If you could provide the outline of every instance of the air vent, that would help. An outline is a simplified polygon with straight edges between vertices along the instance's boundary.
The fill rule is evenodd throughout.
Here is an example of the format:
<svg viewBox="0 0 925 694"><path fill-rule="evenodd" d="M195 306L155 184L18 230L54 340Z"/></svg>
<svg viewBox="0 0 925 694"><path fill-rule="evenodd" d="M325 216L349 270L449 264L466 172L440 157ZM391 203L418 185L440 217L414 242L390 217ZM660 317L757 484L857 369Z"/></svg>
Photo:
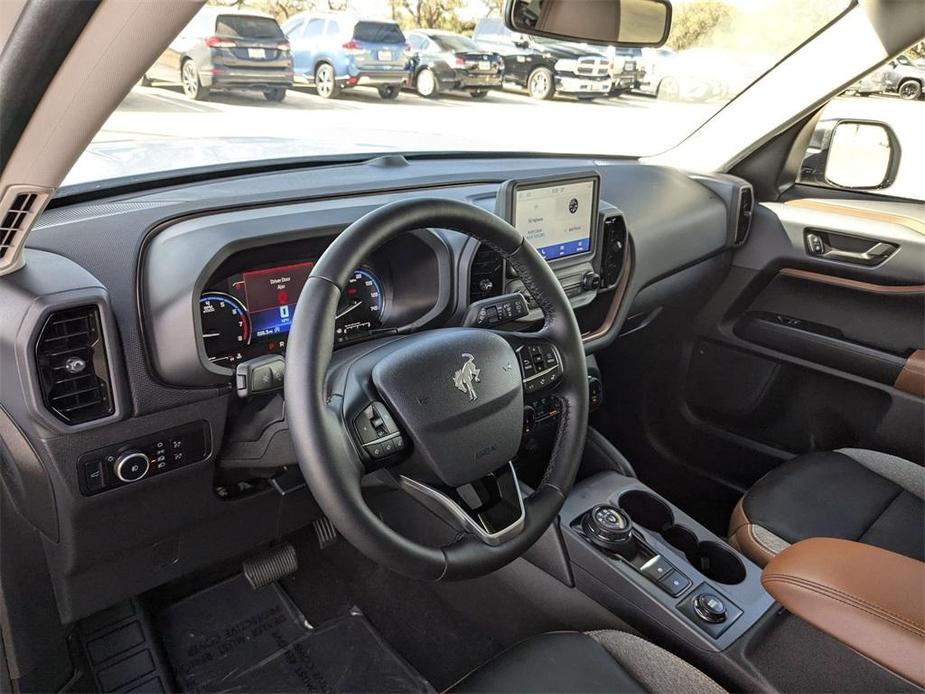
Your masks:
<svg viewBox="0 0 925 694"><path fill-rule="evenodd" d="M18 185L8 187L0 204L0 275L18 269L21 265L21 251L28 231L47 200L51 189Z"/></svg>
<svg viewBox="0 0 925 694"><path fill-rule="evenodd" d="M469 298L471 303L477 301L502 294L504 277L504 264L501 255L489 246L481 243L472 262L470 273Z"/></svg>
<svg viewBox="0 0 925 694"><path fill-rule="evenodd" d="M35 354L40 386L44 404L57 418L71 426L102 418L113 413L113 400L98 307L90 305L55 312L47 320L37 340Z"/></svg>
<svg viewBox="0 0 925 694"><path fill-rule="evenodd" d="M745 186L740 190L734 244L737 246L745 242L750 229L751 222L753 214L754 202L753 191L750 186Z"/></svg>

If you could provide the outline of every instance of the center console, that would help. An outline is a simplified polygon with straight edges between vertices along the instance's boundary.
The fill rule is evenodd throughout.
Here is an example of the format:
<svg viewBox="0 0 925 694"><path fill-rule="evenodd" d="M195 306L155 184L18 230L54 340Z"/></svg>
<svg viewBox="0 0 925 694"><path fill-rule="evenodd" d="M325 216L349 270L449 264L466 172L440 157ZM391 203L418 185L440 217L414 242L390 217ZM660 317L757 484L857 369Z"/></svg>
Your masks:
<svg viewBox="0 0 925 694"><path fill-rule="evenodd" d="M684 513L667 502L636 479L613 472L603 472L576 483L561 512L561 530L576 587L619 615L636 609L647 620L694 647L712 651L723 651L758 622L775 602L761 585L761 569Z"/></svg>

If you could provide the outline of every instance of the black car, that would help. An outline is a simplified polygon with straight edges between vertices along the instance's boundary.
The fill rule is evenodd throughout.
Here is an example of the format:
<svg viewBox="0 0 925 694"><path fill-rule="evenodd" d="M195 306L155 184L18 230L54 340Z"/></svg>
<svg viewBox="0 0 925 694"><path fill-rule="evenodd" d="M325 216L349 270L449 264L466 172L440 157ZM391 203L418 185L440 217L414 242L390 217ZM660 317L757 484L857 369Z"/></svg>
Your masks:
<svg viewBox="0 0 925 694"><path fill-rule="evenodd" d="M289 42L275 19L259 13L205 6L190 22L144 75L142 82L147 86L156 81L180 83L187 97L198 100L206 99L212 90L260 90L269 101L281 102L293 81L293 65Z"/></svg>
<svg viewBox="0 0 925 694"><path fill-rule="evenodd" d="M407 38L412 50L412 71L409 84L423 97L437 97L440 92L448 90L465 90L474 98L484 98L490 89L502 88L504 68L503 58L497 53L482 49L470 38L446 31L427 29L409 32Z"/></svg>
<svg viewBox="0 0 925 694"><path fill-rule="evenodd" d="M518 34L508 29L500 18L487 18L480 21L474 30L473 39L484 50L495 50L504 57L504 82L520 88L525 88L533 98L550 99L558 93L584 99L608 96L612 88L611 61L601 53L587 47L574 44Z"/></svg>

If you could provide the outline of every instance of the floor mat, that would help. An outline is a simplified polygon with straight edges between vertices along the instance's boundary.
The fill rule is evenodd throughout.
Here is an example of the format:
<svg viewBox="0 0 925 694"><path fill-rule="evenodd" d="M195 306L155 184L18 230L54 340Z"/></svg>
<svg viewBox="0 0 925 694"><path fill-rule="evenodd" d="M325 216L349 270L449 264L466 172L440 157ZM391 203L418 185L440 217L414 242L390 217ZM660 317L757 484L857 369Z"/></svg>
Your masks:
<svg viewBox="0 0 925 694"><path fill-rule="evenodd" d="M189 692L410 692L433 691L429 684L391 649L362 615L353 612L312 630L301 613L275 583L254 592L242 576L237 576L182 600L162 610L157 619L167 653L181 690Z"/></svg>

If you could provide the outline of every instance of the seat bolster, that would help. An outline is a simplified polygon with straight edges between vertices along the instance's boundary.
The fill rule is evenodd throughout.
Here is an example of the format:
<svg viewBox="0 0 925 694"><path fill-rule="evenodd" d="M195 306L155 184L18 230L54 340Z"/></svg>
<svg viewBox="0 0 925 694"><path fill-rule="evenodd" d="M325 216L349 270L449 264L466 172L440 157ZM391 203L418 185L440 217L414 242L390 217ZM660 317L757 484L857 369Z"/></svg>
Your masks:
<svg viewBox="0 0 925 694"><path fill-rule="evenodd" d="M484 694L498 694L508 692L531 694L554 692L562 694L626 692L641 693L647 691L597 641L580 632L553 632L534 637L514 646L474 671L450 688L449 692L468 692Z"/></svg>
<svg viewBox="0 0 925 694"><path fill-rule="evenodd" d="M780 552L787 548L790 544L767 529L749 521L744 508L744 496L737 504L731 516L728 537L730 545L739 550L759 566L763 567Z"/></svg>
<svg viewBox="0 0 925 694"><path fill-rule="evenodd" d="M701 694L724 694L725 690L703 672L671 653L642 638L629 633L613 630L602 630L587 633L594 639L599 642L622 667L649 692L665 693L688 692L697 692Z"/></svg>

